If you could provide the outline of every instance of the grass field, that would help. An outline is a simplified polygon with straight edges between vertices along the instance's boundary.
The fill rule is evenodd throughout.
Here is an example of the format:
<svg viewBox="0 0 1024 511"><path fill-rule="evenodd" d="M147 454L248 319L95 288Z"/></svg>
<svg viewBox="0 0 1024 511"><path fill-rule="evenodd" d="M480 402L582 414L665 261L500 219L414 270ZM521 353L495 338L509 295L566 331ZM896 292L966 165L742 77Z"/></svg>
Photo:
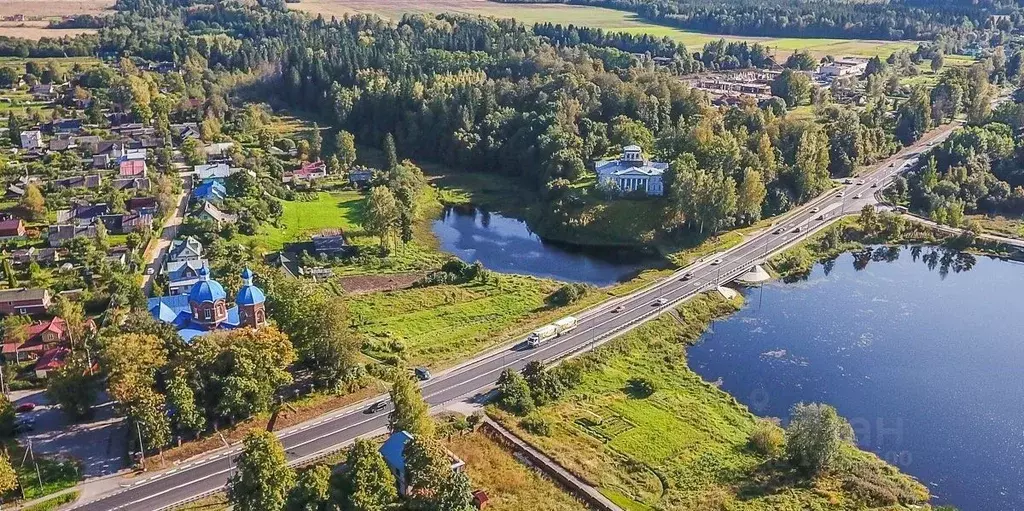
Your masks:
<svg viewBox="0 0 1024 511"><path fill-rule="evenodd" d="M448 448L466 462L465 470L475 488L482 488L487 492L489 499L486 509L490 511L534 511L541 508L547 511L584 511L588 508L577 501L550 480L518 461L513 455L482 433L477 432L467 435L457 436L447 443Z"/></svg>
<svg viewBox="0 0 1024 511"><path fill-rule="evenodd" d="M50 19L79 14L100 15L109 13L115 2L114 0L1 0L0 5L0 17L12 16L20 14L26 17L26 21L12 22L0 22L0 36L16 37L36 40L44 37L53 38L76 35L82 33L92 33L96 30L76 29L52 29L46 28Z"/></svg>
<svg viewBox="0 0 1024 511"><path fill-rule="evenodd" d="M364 294L348 299L351 320L356 330L366 338L369 353L376 357L397 356L408 364L434 366L454 363L508 339L515 333L528 331L534 325L548 319L558 319L559 309L550 310L545 307L544 298L560 287L556 282L522 276L496 275L490 283L482 284L477 282L459 285L442 285L383 293Z"/></svg>
<svg viewBox="0 0 1024 511"><path fill-rule="evenodd" d="M403 13L460 12L499 17L511 17L528 24L548 22L588 26L613 31L650 34L661 37L666 36L686 45L690 51L697 51L706 43L717 39L756 41L773 48L777 54L784 56L798 49L805 49L819 56L886 56L903 48L916 49L917 41L884 41L825 39L739 37L700 33L652 24L628 12L595 7L554 4L500 4L483 0L393 0L386 2L367 0L302 0L298 3L287 4L292 8L328 17L341 16L346 13L372 13L398 20Z"/></svg>
<svg viewBox="0 0 1024 511"><path fill-rule="evenodd" d="M787 469L778 467L747 447L748 438L757 418L731 396L704 381L687 367L685 347L700 335L712 318L731 312L739 305L713 294L699 297L677 309L682 320L668 315L644 325L583 358L584 382L559 401L542 407L536 412L552 426L550 436L531 435L518 426L518 419L493 408L489 413L559 462L594 485L625 509L731 509L754 510L803 509L864 509L845 489L849 475L839 475L808 482L793 478ZM888 488L897 488L900 495L926 496L926 489L892 470L875 457L849 448L842 453L850 462L849 472ZM634 397L624 391L630 379L642 374L653 381L657 390L648 397Z"/></svg>

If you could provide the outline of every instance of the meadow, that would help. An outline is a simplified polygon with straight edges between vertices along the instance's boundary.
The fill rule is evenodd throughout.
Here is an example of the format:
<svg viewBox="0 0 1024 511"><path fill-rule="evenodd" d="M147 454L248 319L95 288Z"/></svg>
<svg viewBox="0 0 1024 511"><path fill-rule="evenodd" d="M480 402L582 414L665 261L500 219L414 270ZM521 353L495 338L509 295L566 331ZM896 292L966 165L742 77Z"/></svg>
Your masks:
<svg viewBox="0 0 1024 511"><path fill-rule="evenodd" d="M595 7L558 4L501 4L484 0L395 0L387 2L368 0L302 0L298 3L287 4L292 8L327 17L334 16L340 17L347 13L371 13L398 20L405 13L459 12L498 17L514 18L526 24L549 22L593 27L612 31L668 37L683 44L691 51L698 51L706 42L717 40L759 42L773 49L777 55L784 57L796 50L807 50L818 56L877 56L885 57L904 48L915 49L918 43L914 41L881 41L832 39L772 38L741 36L727 36L689 31L650 23L629 12Z"/></svg>
<svg viewBox="0 0 1024 511"><path fill-rule="evenodd" d="M806 482L749 448L748 439L758 419L727 393L706 382L687 367L685 347L699 337L713 319L738 309L742 300L728 301L716 293L698 296L675 311L638 328L581 359L584 370L583 382L560 400L534 411L551 426L548 436L533 435L519 426L519 419L492 407L488 413L597 488L624 509L732 509L755 510L798 509L862 509L863 499L846 488L857 488L862 477L894 494L924 497L926 490L906 476L901 476L874 456L849 448L842 452L850 472ZM645 398L628 393L629 382L639 374L653 381L656 391Z"/></svg>
<svg viewBox="0 0 1024 511"><path fill-rule="evenodd" d="M514 456L481 432L477 432L466 435L454 436L446 446L466 463L465 470L476 488L481 488L487 491L489 499L486 509L490 511L533 511L538 509L538 503L543 503L543 509L550 511L585 511L587 507L574 499L549 479L518 461Z"/></svg>
<svg viewBox="0 0 1024 511"><path fill-rule="evenodd" d="M16 37L37 40L41 38L56 38L76 35L82 33L94 33L96 30L80 29L48 29L49 20L77 14L100 15L109 13L114 4L114 0L2 0L0 4L0 18L21 15L25 17L25 21L6 21L0 22L0 36Z"/></svg>

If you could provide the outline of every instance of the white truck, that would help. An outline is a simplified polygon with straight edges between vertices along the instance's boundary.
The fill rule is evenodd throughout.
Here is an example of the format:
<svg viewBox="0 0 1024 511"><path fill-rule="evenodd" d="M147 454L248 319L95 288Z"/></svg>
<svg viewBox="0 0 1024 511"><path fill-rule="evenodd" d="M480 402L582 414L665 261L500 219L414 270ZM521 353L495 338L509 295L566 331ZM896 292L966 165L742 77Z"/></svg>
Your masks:
<svg viewBox="0 0 1024 511"><path fill-rule="evenodd" d="M527 343L529 347L534 348L540 345L547 340L572 330L578 326L578 319L572 316L568 316L548 325L539 328L531 333L527 338Z"/></svg>

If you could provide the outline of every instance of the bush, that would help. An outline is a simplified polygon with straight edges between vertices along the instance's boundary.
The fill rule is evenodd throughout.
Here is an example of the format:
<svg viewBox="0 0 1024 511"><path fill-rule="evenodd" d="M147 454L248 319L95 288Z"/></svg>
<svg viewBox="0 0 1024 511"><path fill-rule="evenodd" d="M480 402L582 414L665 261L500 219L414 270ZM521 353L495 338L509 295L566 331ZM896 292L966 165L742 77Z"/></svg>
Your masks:
<svg viewBox="0 0 1024 511"><path fill-rule="evenodd" d="M626 391L627 393L636 398L646 398L657 392L657 385L652 379L644 377L639 377L637 378L632 378L627 382Z"/></svg>
<svg viewBox="0 0 1024 511"><path fill-rule="evenodd" d="M774 458L782 455L785 448L785 438L784 431L779 427L775 421L767 419L760 419L749 438L749 445L757 452L762 455L770 458Z"/></svg>
<svg viewBox="0 0 1024 511"><path fill-rule="evenodd" d="M438 271L432 272L423 278L413 284L413 287L425 287L437 285L452 285L466 283L477 279L486 284L490 279L491 275L478 260L472 264L468 264L458 259L450 259L442 265Z"/></svg>
<svg viewBox="0 0 1024 511"><path fill-rule="evenodd" d="M522 419L519 423L520 427L532 434L540 436L549 436L551 433L551 424L544 418L537 414L531 414L531 415Z"/></svg>
<svg viewBox="0 0 1024 511"><path fill-rule="evenodd" d="M592 286L582 283L570 283L564 285L545 299L551 306L565 306L573 303L582 298L591 290Z"/></svg>

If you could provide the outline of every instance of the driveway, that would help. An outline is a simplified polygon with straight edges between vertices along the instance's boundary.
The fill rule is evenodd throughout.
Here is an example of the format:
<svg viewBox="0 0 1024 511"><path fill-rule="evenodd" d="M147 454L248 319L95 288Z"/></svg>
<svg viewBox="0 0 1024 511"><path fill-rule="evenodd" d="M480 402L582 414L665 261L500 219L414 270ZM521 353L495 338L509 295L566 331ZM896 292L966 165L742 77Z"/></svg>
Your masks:
<svg viewBox="0 0 1024 511"><path fill-rule="evenodd" d="M159 273L163 265L164 260L173 240L176 238L178 229L183 222L188 203L190 191L186 183L183 183L183 191L177 198L177 202L174 213L167 219L163 227L156 237L151 241L144 254L144 271L142 285L143 292L149 297L155 276Z"/></svg>
<svg viewBox="0 0 1024 511"><path fill-rule="evenodd" d="M37 405L33 411L19 415L35 418L35 430L18 436L18 442L27 446L30 440L34 451L39 454L59 455L80 460L83 468L83 477L90 478L114 473L126 467L127 449L123 418L114 416L112 404L105 392L98 397L99 405L94 406L94 417L87 423L69 424L60 409L51 403L43 390L13 391L10 397L15 406L29 402Z"/></svg>

